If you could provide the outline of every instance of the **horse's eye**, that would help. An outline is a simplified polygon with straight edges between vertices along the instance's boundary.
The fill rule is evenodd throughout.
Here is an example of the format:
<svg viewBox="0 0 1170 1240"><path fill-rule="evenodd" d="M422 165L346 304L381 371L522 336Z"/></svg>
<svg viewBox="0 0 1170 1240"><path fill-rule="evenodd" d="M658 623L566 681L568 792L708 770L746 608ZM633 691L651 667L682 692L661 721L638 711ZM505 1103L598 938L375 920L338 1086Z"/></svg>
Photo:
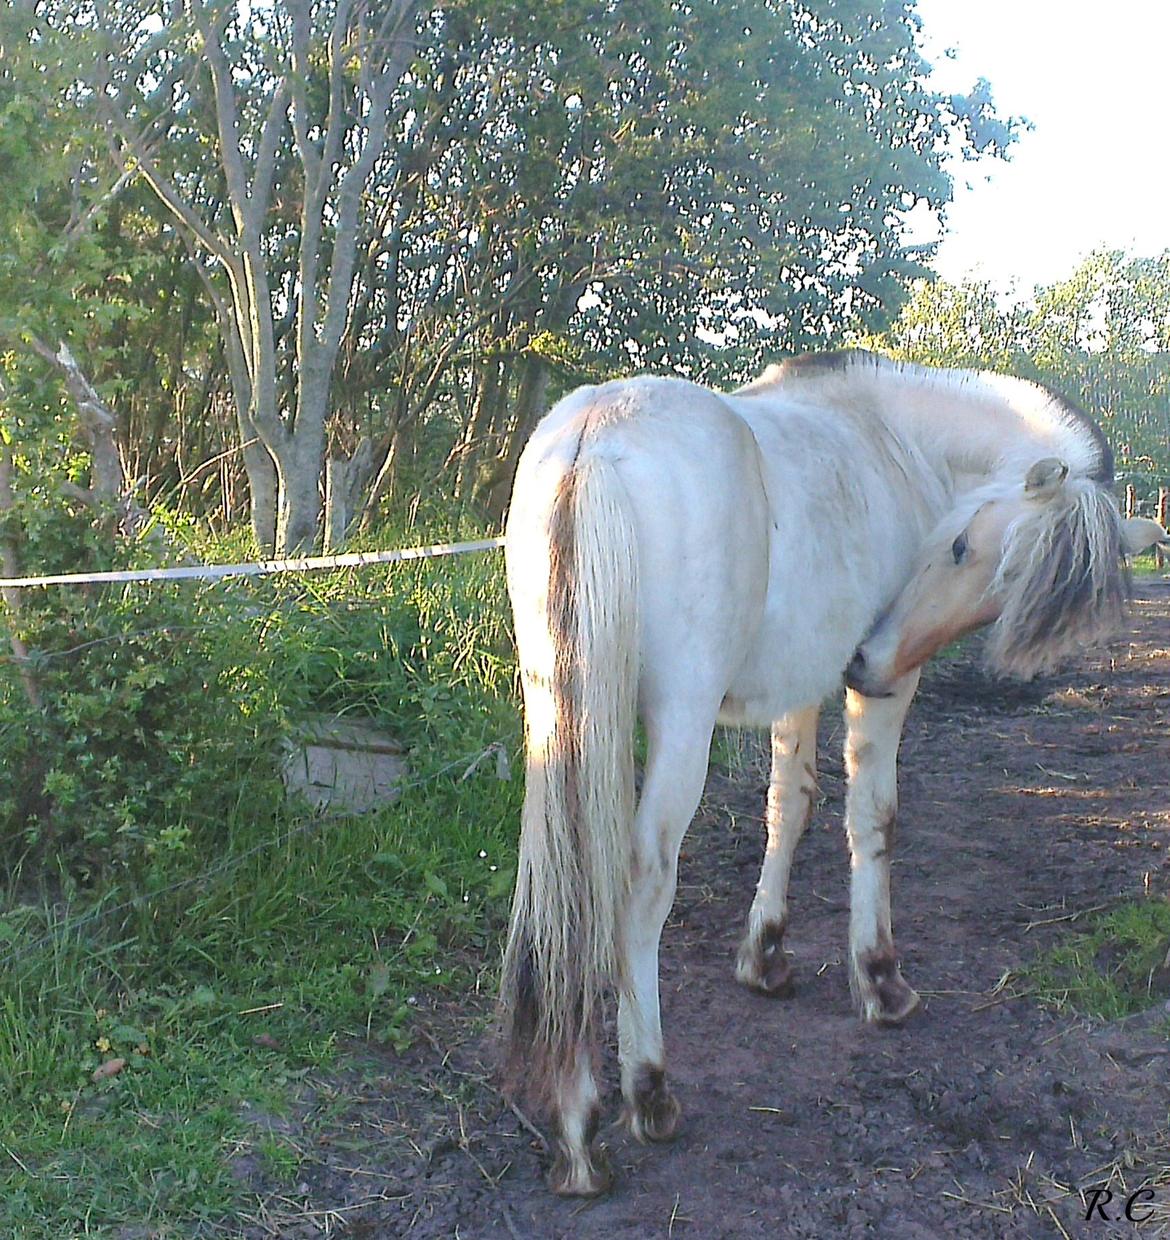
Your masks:
<svg viewBox="0 0 1170 1240"><path fill-rule="evenodd" d="M955 564L959 564L967 553L968 547L966 532L959 535L954 541L952 545L952 552Z"/></svg>

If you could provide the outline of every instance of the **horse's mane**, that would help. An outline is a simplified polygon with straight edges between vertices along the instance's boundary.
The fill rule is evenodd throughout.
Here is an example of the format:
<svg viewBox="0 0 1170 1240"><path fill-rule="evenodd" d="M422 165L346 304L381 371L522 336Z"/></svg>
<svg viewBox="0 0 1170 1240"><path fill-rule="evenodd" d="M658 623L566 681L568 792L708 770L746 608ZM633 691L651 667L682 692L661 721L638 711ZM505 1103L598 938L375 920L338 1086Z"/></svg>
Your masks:
<svg viewBox="0 0 1170 1240"><path fill-rule="evenodd" d="M984 658L995 672L1028 678L1050 670L1066 657L1113 637L1121 621L1129 584L1121 552L1119 511L1111 492L1091 480L1069 478L1055 501L1036 505L1037 511L1020 518L1009 528L1003 556L991 590L1002 598L1002 611L989 633Z"/></svg>
<svg viewBox="0 0 1170 1240"><path fill-rule="evenodd" d="M1081 450L1073 464L1073 473L1108 486L1113 480L1114 458L1109 444L1097 423L1073 401L1035 381L981 370L929 367L893 359L862 349L844 349L800 354L768 366L757 380L739 389L740 396L779 393L815 397L819 389L828 398L847 395L855 391L863 397L879 386L931 391L967 400L985 401L1007 407L1029 426L1049 426L1067 432Z"/></svg>

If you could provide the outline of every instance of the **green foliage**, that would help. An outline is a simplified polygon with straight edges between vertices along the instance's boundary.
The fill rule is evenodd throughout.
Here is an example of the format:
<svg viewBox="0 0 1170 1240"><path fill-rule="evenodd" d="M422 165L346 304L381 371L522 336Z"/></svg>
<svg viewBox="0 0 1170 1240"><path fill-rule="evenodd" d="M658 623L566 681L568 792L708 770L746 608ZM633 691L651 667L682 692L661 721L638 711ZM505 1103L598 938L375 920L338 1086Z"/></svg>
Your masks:
<svg viewBox="0 0 1170 1240"><path fill-rule="evenodd" d="M898 357L929 364L987 368L1033 378L1081 404L1101 424L1115 451L1118 483L1133 484L1145 513L1153 516L1158 487L1170 481L1170 250L1154 258L1132 257L1118 251L1099 251L1089 256L1067 279L1036 290L1033 302L1005 304L986 283L972 282L956 286L942 281L917 282L901 315L888 332L869 341Z"/></svg>
<svg viewBox="0 0 1170 1240"><path fill-rule="evenodd" d="M915 0L873 0L619 5L576 0L536 6L504 1L421 8L414 60L392 99L384 158L377 160L351 226L359 243L344 337L332 376L330 427L304 451L350 453L368 435L394 489L421 455L453 494L500 512L519 446L546 399L584 378L634 369L680 369L717 383L741 377L778 353L885 326L904 299L906 281L924 269L905 235L911 208L941 213L952 192L942 155L999 156L1018 126L996 115L985 80L965 96L940 96L929 88ZM85 344L92 371L124 416L128 456L153 487L180 486L194 510L239 512L246 493L235 461L188 484L183 470L230 446L237 411L247 424L251 400L294 411L306 378L295 298L311 266L325 271L346 243L336 199L306 207L304 158L327 126L331 5L288 7L227 6L220 23L240 141L223 152L199 3L161 11L147 0L114 0L96 20L73 0L16 7L0 39L12 65L13 132L40 187L35 201L57 203L56 215L14 199L14 221L40 229L11 267L51 278L0 289L0 318L25 305L48 332ZM207 265L202 286L178 237L205 251L210 230L236 248L226 196L226 160L243 152L247 173L261 148L271 151L276 187L262 221L261 319L271 318L273 362L248 378L232 347L212 346L212 297L231 298L223 262ZM149 133L151 165L188 207L176 215L160 208L144 179L133 180L69 245L91 247L78 276L42 260L60 247L79 187L83 214L122 171L101 159L96 98L120 117L120 132ZM340 76L341 117L363 116L358 75ZM300 140L272 101L282 80L296 94ZM320 246L301 263L301 230L316 211L324 223ZM84 176L57 154L64 138L85 144ZM366 141L358 120L337 150L345 165ZM297 60L294 32L302 21L307 55Z"/></svg>
<svg viewBox="0 0 1170 1240"><path fill-rule="evenodd" d="M0 1071L9 1104L0 1110L0 1146L16 1155L0 1167L0 1233L25 1236L112 1235L130 1224L183 1236L232 1216L241 1203L232 1160L248 1157L278 1190L299 1161L296 1144L246 1118L249 1113L285 1114L305 1082L334 1065L338 1044L360 1041L403 1051L414 1038L414 1011L432 993L490 987L515 872L515 841L522 790L511 644L498 553L290 580L262 579L203 589L137 586L101 600L103 624L114 627L128 667L137 649L170 679L156 687L188 712L191 796L173 784L165 745L138 759L155 761L154 788L182 811L156 808L148 824L157 848L147 863L112 866L104 854L91 872L92 891L38 893L27 872L0 907ZM369 715L410 744L407 784L397 802L365 815L317 820L276 794L274 723L316 709ZM120 719L84 700L82 726L124 744L153 688ZM128 626L173 619L210 624L206 632L126 640ZM439 525L386 532L380 545L423 542L473 531ZM111 1056L127 1060L120 1073L95 1083L92 1072ZM6 711L19 702L19 686L6 666L2 684ZM251 745L236 769L225 767L227 743ZM225 672L195 700L209 661ZM501 745L511 763L476 759L491 744ZM118 842L126 855L144 856L145 838ZM185 824L190 832L164 850L163 834ZM226 549L203 543L191 548L219 560ZM175 730L159 702L154 723ZM79 852L64 849L66 866L83 864ZM169 520L172 539L189 525Z"/></svg>
<svg viewBox="0 0 1170 1240"><path fill-rule="evenodd" d="M1 669L0 726L9 734L8 759L0 769L0 793L5 810L4 862L11 869L25 853L65 874L88 880L114 867L161 879L215 847L225 819L240 811L271 822L281 795L277 774L279 737L298 719L320 712L357 714L384 727L408 746L449 746L462 753L497 741L510 714L514 667L499 565L482 556L479 563L409 566L334 575L190 586L80 587L40 592L22 612L20 633L31 648L43 706L30 706L12 660ZM59 522L34 523L22 546L30 570L46 562L64 563ZM78 555L89 567L109 567L130 555Z"/></svg>
<svg viewBox="0 0 1170 1240"><path fill-rule="evenodd" d="M0 727L6 738L6 760L0 767L0 869L9 873L28 860L28 872L90 882L104 871L130 869L139 877L168 873L178 856L213 838L221 821L242 800L259 813L277 797L273 751L280 714L265 652L256 650L254 625L224 593L187 588L78 586L24 592L7 625L30 649L27 669L7 654L0 669ZM13 462L14 507L5 514L3 535L24 571L98 571L146 562L172 549L153 540L135 544L113 536L118 514L72 498L66 484L84 472L84 463L49 416L40 421L45 433L35 439L36 416L23 419L21 450ZM22 670L36 682L40 702L30 702Z"/></svg>
<svg viewBox="0 0 1170 1240"><path fill-rule="evenodd" d="M1030 992L1061 1011L1073 1011L1107 1020L1115 1020L1152 1007L1167 997L1170 974L1170 903L1163 899L1152 899L1125 904L1087 920L1087 927L1069 936L1041 956L1024 972L1023 981Z"/></svg>

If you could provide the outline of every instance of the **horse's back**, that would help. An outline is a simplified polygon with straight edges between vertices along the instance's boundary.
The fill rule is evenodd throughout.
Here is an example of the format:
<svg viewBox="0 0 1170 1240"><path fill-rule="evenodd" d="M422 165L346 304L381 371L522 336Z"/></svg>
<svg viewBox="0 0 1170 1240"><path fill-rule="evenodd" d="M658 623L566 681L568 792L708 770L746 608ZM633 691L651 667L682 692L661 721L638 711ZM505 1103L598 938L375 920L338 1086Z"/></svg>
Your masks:
<svg viewBox="0 0 1170 1240"><path fill-rule="evenodd" d="M578 389L559 402L540 423L526 447L519 466L508 527L510 589L517 612L542 589L549 514L567 478L586 462L603 461L618 487L637 542L641 699L644 714L662 708L713 713L756 639L767 585L769 521L758 450L750 429L718 395L682 379L638 378ZM521 570L535 561L541 566L537 572Z"/></svg>

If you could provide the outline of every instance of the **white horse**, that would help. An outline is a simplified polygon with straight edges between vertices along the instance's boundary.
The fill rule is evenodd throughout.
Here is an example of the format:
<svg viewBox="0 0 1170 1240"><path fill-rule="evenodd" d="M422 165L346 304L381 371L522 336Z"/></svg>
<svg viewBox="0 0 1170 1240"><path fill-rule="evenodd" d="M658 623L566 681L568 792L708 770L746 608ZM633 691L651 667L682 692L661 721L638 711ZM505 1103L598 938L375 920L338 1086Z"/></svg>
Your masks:
<svg viewBox="0 0 1170 1240"><path fill-rule="evenodd" d="M1123 524L1122 535L1122 546L1126 556L1137 556L1148 549L1157 548L1164 552L1170 549L1170 535L1158 521L1148 518L1128 518Z"/></svg>
<svg viewBox="0 0 1170 1240"><path fill-rule="evenodd" d="M919 1001L900 973L891 927L889 873L896 807L896 757L903 721L927 657L973 627L994 624L986 650L992 668L1029 677L1112 630L1122 613L1125 583L1110 450L1099 429L1075 407L1033 383L988 373L903 366L859 351L795 358L726 396L678 379L640 378L580 389L562 400L539 424L520 461L507 529L506 556L525 700L527 776L518 876L501 990L509 1085L552 1109L558 1141L550 1185L559 1194L594 1195L610 1182L603 1154L593 1143L600 1116L595 1070L598 1007L606 987L617 988L623 1118L638 1140L668 1140L676 1129L680 1108L667 1085L658 993L659 936L674 896L680 843L701 797L715 722L773 725L764 866L735 966L738 980L765 995L790 992L790 961L784 949L789 869L813 802L818 706L846 680L847 835L852 855L850 958L853 995L866 1021L897 1025ZM632 742L636 716L644 723L648 756L636 802Z"/></svg>

